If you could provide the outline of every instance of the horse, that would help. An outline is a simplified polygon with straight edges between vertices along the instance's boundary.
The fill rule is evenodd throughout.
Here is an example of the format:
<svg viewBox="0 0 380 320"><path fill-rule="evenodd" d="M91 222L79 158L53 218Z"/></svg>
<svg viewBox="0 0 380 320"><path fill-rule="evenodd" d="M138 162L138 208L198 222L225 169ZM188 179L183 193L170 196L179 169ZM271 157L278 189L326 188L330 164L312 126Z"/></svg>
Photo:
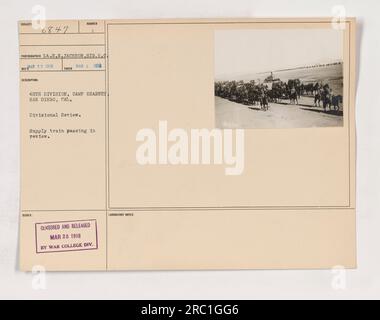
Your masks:
<svg viewBox="0 0 380 320"><path fill-rule="evenodd" d="M339 111L339 104L343 102L343 98L342 95L332 95L331 101L331 105L332 105L335 111Z"/></svg>
<svg viewBox="0 0 380 320"><path fill-rule="evenodd" d="M313 93L315 92L317 95L318 91L319 93L322 86L322 84L319 84L318 82L314 84L313 87Z"/></svg>
<svg viewBox="0 0 380 320"><path fill-rule="evenodd" d="M308 83L304 85L303 90L304 88L303 92L304 94L309 95L313 95L314 91L314 84L312 83Z"/></svg>
<svg viewBox="0 0 380 320"><path fill-rule="evenodd" d="M269 110L268 98L266 94L262 94L260 101L261 110L265 111Z"/></svg>
<svg viewBox="0 0 380 320"><path fill-rule="evenodd" d="M322 100L322 95L320 91L319 91L315 94L314 99L314 106L316 106L320 107L320 104Z"/></svg>
<svg viewBox="0 0 380 320"><path fill-rule="evenodd" d="M298 106L298 95L296 90L294 89L293 88L290 92L289 96L290 102L290 104L297 104Z"/></svg>
<svg viewBox="0 0 380 320"><path fill-rule="evenodd" d="M253 84L250 84L248 91L248 99L250 104L255 105L259 104L260 100L260 96L259 92L257 88L258 87Z"/></svg>
<svg viewBox="0 0 380 320"><path fill-rule="evenodd" d="M328 106L331 111L331 94L329 93L324 92L322 95L322 100L324 112L326 112L327 106Z"/></svg>

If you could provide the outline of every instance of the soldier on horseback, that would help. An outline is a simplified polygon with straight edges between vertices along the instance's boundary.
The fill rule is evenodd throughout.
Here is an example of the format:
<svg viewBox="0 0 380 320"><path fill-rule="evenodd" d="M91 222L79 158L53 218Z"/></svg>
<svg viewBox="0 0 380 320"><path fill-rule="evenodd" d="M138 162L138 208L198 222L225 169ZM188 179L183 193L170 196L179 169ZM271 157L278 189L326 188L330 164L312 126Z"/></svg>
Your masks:
<svg viewBox="0 0 380 320"><path fill-rule="evenodd" d="M328 84L325 84L322 89L322 93L321 98L323 105L324 110L326 113L327 105L331 111L331 90Z"/></svg>

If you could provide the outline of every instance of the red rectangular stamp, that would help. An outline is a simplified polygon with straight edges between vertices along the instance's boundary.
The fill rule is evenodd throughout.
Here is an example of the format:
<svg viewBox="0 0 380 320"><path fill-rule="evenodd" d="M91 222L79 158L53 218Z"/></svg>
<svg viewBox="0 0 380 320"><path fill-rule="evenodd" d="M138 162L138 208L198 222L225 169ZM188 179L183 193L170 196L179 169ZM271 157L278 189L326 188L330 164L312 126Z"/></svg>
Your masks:
<svg viewBox="0 0 380 320"><path fill-rule="evenodd" d="M37 254L44 253L51 253L75 251L94 250L98 249L98 242L97 221L94 219L90 220L85 220L63 221L55 222L35 223L35 232L36 252Z"/></svg>

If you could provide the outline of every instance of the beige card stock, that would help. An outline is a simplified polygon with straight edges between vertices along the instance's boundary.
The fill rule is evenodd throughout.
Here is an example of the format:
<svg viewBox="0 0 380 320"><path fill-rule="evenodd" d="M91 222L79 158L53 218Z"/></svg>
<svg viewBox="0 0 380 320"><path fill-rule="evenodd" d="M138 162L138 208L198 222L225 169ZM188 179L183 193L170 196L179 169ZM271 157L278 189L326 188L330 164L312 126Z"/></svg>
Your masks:
<svg viewBox="0 0 380 320"><path fill-rule="evenodd" d="M329 19L302 19L110 20L19 22L20 56L21 178L20 269L28 271L39 266L51 271L100 270L265 269L356 268L355 187L355 19L333 22Z"/></svg>

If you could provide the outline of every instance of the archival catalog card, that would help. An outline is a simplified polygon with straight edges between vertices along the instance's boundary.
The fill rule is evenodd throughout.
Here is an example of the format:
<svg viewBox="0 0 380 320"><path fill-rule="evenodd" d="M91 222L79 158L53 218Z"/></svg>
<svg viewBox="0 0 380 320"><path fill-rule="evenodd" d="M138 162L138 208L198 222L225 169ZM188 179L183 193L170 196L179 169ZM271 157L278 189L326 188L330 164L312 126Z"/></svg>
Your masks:
<svg viewBox="0 0 380 320"><path fill-rule="evenodd" d="M337 22L327 18L301 19L250 19L66 21L19 22L20 61L21 161L20 269L28 272L38 265L50 271L99 270L288 269L356 267L355 188L355 18Z"/></svg>

